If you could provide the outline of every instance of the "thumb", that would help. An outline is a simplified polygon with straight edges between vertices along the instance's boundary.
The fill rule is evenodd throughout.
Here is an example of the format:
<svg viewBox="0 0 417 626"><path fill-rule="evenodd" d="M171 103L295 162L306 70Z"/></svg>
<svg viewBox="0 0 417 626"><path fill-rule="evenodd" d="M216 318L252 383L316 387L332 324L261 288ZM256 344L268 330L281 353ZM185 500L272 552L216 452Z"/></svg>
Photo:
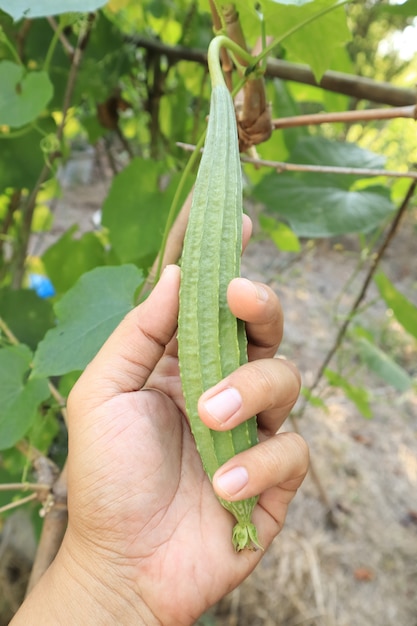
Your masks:
<svg viewBox="0 0 417 626"><path fill-rule="evenodd" d="M173 336L177 328L178 310L178 298L180 275L179 267L170 264L165 269L158 283L145 301L129 312L105 343L86 369L74 387L72 395L81 396L83 402L87 401L90 408L119 394L138 390L144 385L163 353L167 344Z"/></svg>

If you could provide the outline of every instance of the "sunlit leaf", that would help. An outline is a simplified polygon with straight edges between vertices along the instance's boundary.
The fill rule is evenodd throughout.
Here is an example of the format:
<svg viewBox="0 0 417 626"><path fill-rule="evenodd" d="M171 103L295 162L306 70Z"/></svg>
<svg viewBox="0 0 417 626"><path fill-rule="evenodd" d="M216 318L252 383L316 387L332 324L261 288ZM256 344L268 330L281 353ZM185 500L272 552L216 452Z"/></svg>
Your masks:
<svg viewBox="0 0 417 626"><path fill-rule="evenodd" d="M265 215L260 215L259 218L260 224L262 228L269 236L278 248L283 251L292 252L299 252L301 248L300 241L293 231L285 224Z"/></svg>
<svg viewBox="0 0 417 626"><path fill-rule="evenodd" d="M327 368L324 373L329 383L333 386L342 389L346 396L353 402L365 418L372 418L372 411L369 400L369 395L367 389L364 387L360 387L353 385L345 378L341 375Z"/></svg>
<svg viewBox="0 0 417 626"><path fill-rule="evenodd" d="M58 2L55 0L0 0L0 8L16 20L23 18L31 19L37 17L41 17L73 12L81 12L85 13L96 10L105 4L105 0L61 0Z"/></svg>
<svg viewBox="0 0 417 626"><path fill-rule="evenodd" d="M53 95L53 88L47 73L42 71L32 72L26 72L25 67L4 59L0 64L0 125L12 127L21 127L35 120L43 111Z"/></svg>
<svg viewBox="0 0 417 626"><path fill-rule="evenodd" d="M376 7L378 13L388 13L398 15L405 17L412 17L414 18L417 14L417 0L406 0L405 2L399 3L396 2L394 3L381 4Z"/></svg>
<svg viewBox="0 0 417 626"><path fill-rule="evenodd" d="M374 278L376 284L382 297L388 306L392 311L397 320L407 332L417 339L417 307L400 292L396 288L389 279L383 272L379 272Z"/></svg>
<svg viewBox="0 0 417 626"><path fill-rule="evenodd" d="M292 1L278 2L274 0L261 0L257 2L249 2L243 0L236 1L244 32L254 39L258 38L261 34L261 29L258 12L254 6L258 7L264 18L267 34L280 41L286 50L290 59L309 64L318 81L329 67L334 53L341 46L352 38L347 26L346 15L343 6L330 10L322 15L320 14L336 4L334 0ZM306 25L306 20L312 20Z"/></svg>

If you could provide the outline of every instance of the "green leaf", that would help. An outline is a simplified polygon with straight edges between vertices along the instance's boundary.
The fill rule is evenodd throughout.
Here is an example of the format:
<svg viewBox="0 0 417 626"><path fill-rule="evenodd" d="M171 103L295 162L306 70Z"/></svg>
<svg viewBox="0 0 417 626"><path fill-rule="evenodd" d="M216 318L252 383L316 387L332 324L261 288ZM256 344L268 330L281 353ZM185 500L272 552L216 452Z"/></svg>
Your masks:
<svg viewBox="0 0 417 626"><path fill-rule="evenodd" d="M301 0L278 2L274 0L261 0L257 3L244 0L237 0L237 6L245 34L249 34L253 40L261 35L259 18L254 5L258 5L264 17L267 34L281 41L287 52L287 58L309 64L317 80L321 78L322 74L329 68L333 56L339 47L351 39L351 35L347 26L345 10L342 6L319 16L308 24L301 25L308 19L318 15L324 10L335 5L335 0L321 0L307 1ZM293 33L293 30L297 25L301 27ZM291 34L282 40L283 36L289 34L291 30Z"/></svg>
<svg viewBox="0 0 417 626"><path fill-rule="evenodd" d="M11 139L2 138L0 146L0 191L10 187L21 189L22 188L31 188L35 185L45 161L44 155L41 148L41 141L42 137L38 131L34 129L19 137ZM41 130L47 134L55 132L56 128L55 124L52 118L48 118L37 121L37 125Z"/></svg>
<svg viewBox="0 0 417 626"><path fill-rule="evenodd" d="M399 291L395 287L389 279L384 273L380 272L374 277L374 279L381 296L392 311L397 320L407 332L417 339L417 307L410 301Z"/></svg>
<svg viewBox="0 0 417 626"><path fill-rule="evenodd" d="M86 233L77 239L74 236L79 228L75 225L62 235L60 239L46 250L42 257L45 269L58 294L64 293L74 285L81 275L89 271L95 267L106 264L106 253L100 240L97 234L92 232Z"/></svg>
<svg viewBox="0 0 417 626"><path fill-rule="evenodd" d="M301 237L326 237L355 232L367 232L378 226L395 208L389 197L389 190L381 185L371 185L361 189L353 188L361 178L357 176L334 173L321 173L299 172L278 174L273 172L266 176L254 187L253 194L255 198L266 205L269 210L277 212L288 221L295 233ZM351 143L337 142L318 137L307 137L300 140L289 158L289 162L319 165L371 168L382 168L384 159Z"/></svg>
<svg viewBox="0 0 417 626"><path fill-rule="evenodd" d="M166 165L149 160L135 158L123 171L114 178L111 188L103 206L102 224L109 229L110 241L119 259L124 263L132 262L147 268L151 264L159 249L168 212L179 178L178 176L173 177L167 189L160 191L160 177L166 173Z"/></svg>
<svg viewBox="0 0 417 626"><path fill-rule="evenodd" d="M369 401L369 395L367 391L364 387L358 387L353 385L345 378L339 374L327 368L324 373L330 385L341 388L345 394L356 406L363 416L369 419L372 417L372 410Z"/></svg>
<svg viewBox="0 0 417 626"><path fill-rule="evenodd" d="M33 72L26 72L25 67L4 59L0 64L0 83L2 86L0 92L0 125L4 125L12 127L21 127L35 120L44 110L53 95L53 88L47 73L42 71Z"/></svg>
<svg viewBox="0 0 417 626"><path fill-rule="evenodd" d="M27 432L26 437L32 446L46 455L48 455L51 445L56 438L60 431L60 424L57 418L56 409L49 408L48 410L43 411L41 415L38 415L34 422Z"/></svg>
<svg viewBox="0 0 417 626"><path fill-rule="evenodd" d="M336 50L352 39L347 25L344 7L340 7L325 14L301 28L284 40L283 44L287 51L289 58L309 64L318 82L331 64L332 58ZM335 4L334 0L316 0L288 12L289 7L286 8L286 18L295 20L296 14L299 22L317 14L324 9ZM271 34L274 35L277 30L281 31L281 25L277 28L276 12L275 8L276 4L274 0L269 0L268 5L268 10L265 15L266 22L271 24ZM287 27L289 31L292 25L290 21Z"/></svg>
<svg viewBox="0 0 417 626"><path fill-rule="evenodd" d="M67 292L55 306L55 313L58 321L56 327L48 331L44 339L39 345L34 357L33 368L33 376L42 376L59 375L85 368L111 333L127 313L133 308L135 293L143 281L143 273L132 265L114 267L97 267L81 277L71 290Z"/></svg>
<svg viewBox="0 0 417 626"><path fill-rule="evenodd" d="M384 381L391 385L397 390L401 392L407 391L412 386L412 381L408 373L383 351L362 336L357 339L359 349L359 353L362 360L367 366L371 370Z"/></svg>
<svg viewBox="0 0 417 626"><path fill-rule="evenodd" d="M292 117L301 114L299 105L293 97L288 83L278 79L273 80L272 109L274 112L274 117L280 118L285 117ZM293 128L285 128L273 133L273 136L277 134L282 136L289 153L294 149L300 139L308 135L306 128L302 127L297 127ZM277 161L277 157L270 153L266 158ZM268 146L270 140L265 144Z"/></svg>
<svg viewBox="0 0 417 626"><path fill-rule="evenodd" d="M28 347L21 344L17 346L0 349L0 370L2 374L0 378L0 449L5 449L12 446L23 437L31 425L40 403L47 399L50 395L46 379L27 380L32 354Z"/></svg>
<svg viewBox="0 0 417 626"><path fill-rule="evenodd" d="M415 17L417 13L417 0L408 0L399 4L395 3L391 4L382 4L376 7L377 13L388 13L396 15L400 15L403 17Z"/></svg>
<svg viewBox="0 0 417 626"><path fill-rule="evenodd" d="M64 13L77 12L86 13L97 9L103 6L106 2L102 0L60 0L59 3L55 0L0 0L0 8L16 20L23 18L31 19L37 17L42 17L55 15Z"/></svg>
<svg viewBox="0 0 417 626"><path fill-rule="evenodd" d="M278 221L273 218L264 215L260 215L259 218L260 224L262 228L270 237L279 250L290 252L299 252L302 247L298 238L290 228L283 223Z"/></svg>
<svg viewBox="0 0 417 626"><path fill-rule="evenodd" d="M311 406L319 408L326 412L328 412L328 408L324 400L318 396L311 393L310 389L307 388L303 386L301 389L301 393Z"/></svg>
<svg viewBox="0 0 417 626"><path fill-rule="evenodd" d="M27 345L34 350L38 343L43 337L48 329L54 325L54 316L52 306L49 301L39 298L33 290L26 289L14 290L7 288L2 288L0 291L0 314L15 336L18 338L19 342Z"/></svg>

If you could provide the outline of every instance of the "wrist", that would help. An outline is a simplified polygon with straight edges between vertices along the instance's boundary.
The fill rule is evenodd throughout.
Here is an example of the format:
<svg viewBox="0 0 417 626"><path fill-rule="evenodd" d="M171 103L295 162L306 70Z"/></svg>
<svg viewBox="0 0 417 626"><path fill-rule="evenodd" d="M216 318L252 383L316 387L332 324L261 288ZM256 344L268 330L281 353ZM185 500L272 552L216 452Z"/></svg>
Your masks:
<svg viewBox="0 0 417 626"><path fill-rule="evenodd" d="M113 626L117 624L121 626L161 626L161 622L155 616L143 600L127 584L119 583L117 576L110 576L95 562L95 569L87 569L77 561L67 548L65 540L55 560L25 601L12 621L10 626L25 626L29 623L34 626L66 626L70 624L93 624L97 626Z"/></svg>

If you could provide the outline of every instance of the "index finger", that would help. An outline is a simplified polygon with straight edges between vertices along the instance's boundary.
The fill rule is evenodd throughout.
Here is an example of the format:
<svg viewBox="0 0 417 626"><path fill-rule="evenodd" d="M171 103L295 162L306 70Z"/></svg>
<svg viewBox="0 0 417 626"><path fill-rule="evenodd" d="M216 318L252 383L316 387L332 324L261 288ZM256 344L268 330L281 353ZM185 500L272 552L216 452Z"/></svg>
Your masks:
<svg viewBox="0 0 417 626"><path fill-rule="evenodd" d="M236 278L231 281L228 290L228 301L230 309L235 316L246 322L246 331L248 339L248 356L249 360L274 357L282 339L283 331L283 312L278 297L271 288L264 284L251 281L245 278Z"/></svg>

